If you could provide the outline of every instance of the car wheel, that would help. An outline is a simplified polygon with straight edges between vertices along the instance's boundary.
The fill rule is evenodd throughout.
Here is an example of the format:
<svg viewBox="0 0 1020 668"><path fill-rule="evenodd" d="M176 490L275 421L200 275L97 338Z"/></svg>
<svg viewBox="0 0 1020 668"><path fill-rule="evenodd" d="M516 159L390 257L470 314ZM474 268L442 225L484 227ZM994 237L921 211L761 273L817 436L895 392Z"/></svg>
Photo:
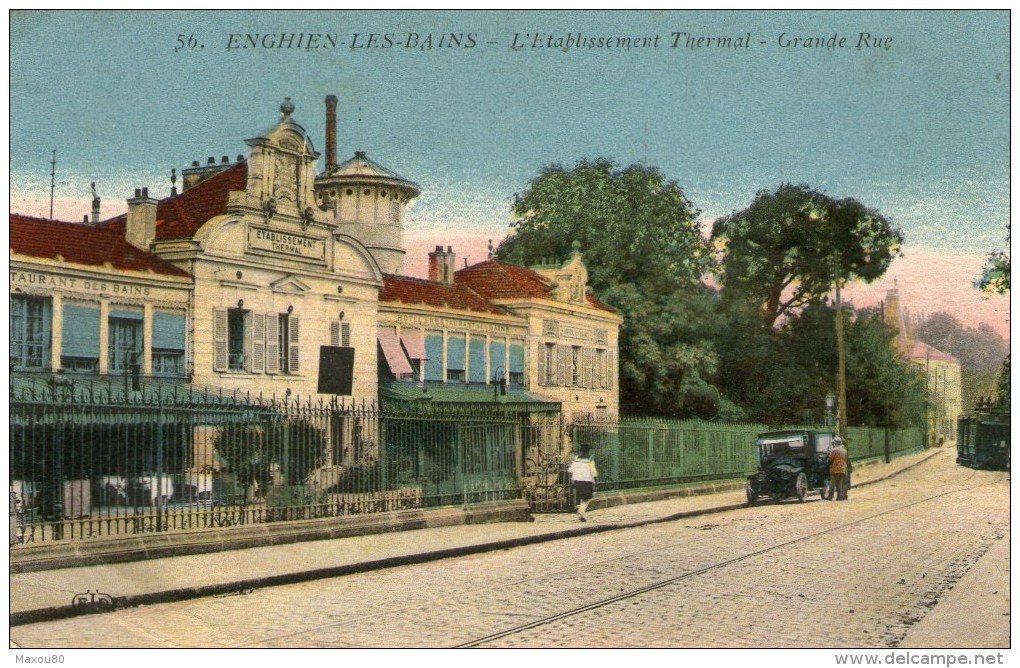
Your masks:
<svg viewBox="0 0 1020 668"><path fill-rule="evenodd" d="M749 506L755 505L757 501L757 493L751 484L747 484L745 489L747 498L747 502Z"/></svg>
<svg viewBox="0 0 1020 668"><path fill-rule="evenodd" d="M805 500L807 492L807 479L805 474L801 471L798 475L795 481L794 490L799 502L803 503Z"/></svg>

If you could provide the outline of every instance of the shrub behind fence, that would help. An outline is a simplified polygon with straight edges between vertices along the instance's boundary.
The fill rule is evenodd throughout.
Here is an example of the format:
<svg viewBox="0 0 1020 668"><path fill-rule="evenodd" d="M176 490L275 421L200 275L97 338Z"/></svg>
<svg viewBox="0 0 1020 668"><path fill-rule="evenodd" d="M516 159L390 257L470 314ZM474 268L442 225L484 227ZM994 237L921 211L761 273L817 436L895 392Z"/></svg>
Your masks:
<svg viewBox="0 0 1020 668"><path fill-rule="evenodd" d="M178 393L76 394L39 386L10 393L10 486L20 516L18 543L212 528L519 498L520 435L516 416L504 412L462 411L424 406L411 409L393 409L329 402L262 401L184 391Z"/></svg>

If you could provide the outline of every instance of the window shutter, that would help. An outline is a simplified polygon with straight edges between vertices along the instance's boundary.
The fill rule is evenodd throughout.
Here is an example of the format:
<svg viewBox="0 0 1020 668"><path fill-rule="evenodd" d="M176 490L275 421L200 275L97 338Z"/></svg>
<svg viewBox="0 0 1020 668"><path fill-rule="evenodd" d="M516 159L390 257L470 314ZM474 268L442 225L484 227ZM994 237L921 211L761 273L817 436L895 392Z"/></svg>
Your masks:
<svg viewBox="0 0 1020 668"><path fill-rule="evenodd" d="M559 344L557 346L558 352L557 385L562 386L567 386L571 385L571 379L568 378L570 365L571 346Z"/></svg>
<svg viewBox="0 0 1020 668"><path fill-rule="evenodd" d="M300 330L299 325L299 317L290 314L288 322L289 324L289 349L288 354L289 372L295 374L300 372L300 365L299 356L300 358L299 334Z"/></svg>
<svg viewBox="0 0 1020 668"><path fill-rule="evenodd" d="M266 336L266 320L276 316L261 314L253 314L253 350L252 371L257 372L262 372L265 368Z"/></svg>
<svg viewBox="0 0 1020 668"><path fill-rule="evenodd" d="M158 310L154 310L152 320L152 347L156 349L180 351L185 350L185 341L186 319L184 312L178 312Z"/></svg>
<svg viewBox="0 0 1020 668"><path fill-rule="evenodd" d="M594 375L594 360L595 350L588 348L583 348L582 352L584 360L583 387L588 388L595 388Z"/></svg>
<svg viewBox="0 0 1020 668"><path fill-rule="evenodd" d="M249 372L253 372L253 364L252 364L254 348L253 324L254 316L252 312L248 311L244 313L244 353L245 371Z"/></svg>
<svg viewBox="0 0 1020 668"><path fill-rule="evenodd" d="M99 339L100 319L98 305L80 305L64 303L63 310L62 347L61 355L67 356L99 359Z"/></svg>
<svg viewBox="0 0 1020 668"><path fill-rule="evenodd" d="M468 345L468 381L474 383L485 383L487 380L486 365L486 342L484 338L477 335L471 335ZM498 369L504 372L502 359L497 367L493 367L493 373Z"/></svg>
<svg viewBox="0 0 1020 668"><path fill-rule="evenodd" d="M607 350L607 365L606 374L607 380L606 389L613 389L616 375L615 356L615 350Z"/></svg>
<svg viewBox="0 0 1020 668"><path fill-rule="evenodd" d="M340 346L341 336L341 325L340 321L331 321L329 324L329 336L330 346L336 347Z"/></svg>
<svg viewBox="0 0 1020 668"><path fill-rule="evenodd" d="M266 373L277 374L280 372L279 324L279 316L275 314L269 314L266 318L266 346L265 369Z"/></svg>
<svg viewBox="0 0 1020 668"><path fill-rule="evenodd" d="M536 356L538 361L538 377L539 385L546 385L546 353L543 342L537 343L538 352Z"/></svg>
<svg viewBox="0 0 1020 668"><path fill-rule="evenodd" d="M349 322L342 322L340 329L340 345L344 347L351 347L351 326Z"/></svg>
<svg viewBox="0 0 1020 668"><path fill-rule="evenodd" d="M228 317L227 310L223 309L214 309L213 320L213 336L214 340L213 363L213 367L215 371L226 371L228 366L228 346L227 342L228 328Z"/></svg>

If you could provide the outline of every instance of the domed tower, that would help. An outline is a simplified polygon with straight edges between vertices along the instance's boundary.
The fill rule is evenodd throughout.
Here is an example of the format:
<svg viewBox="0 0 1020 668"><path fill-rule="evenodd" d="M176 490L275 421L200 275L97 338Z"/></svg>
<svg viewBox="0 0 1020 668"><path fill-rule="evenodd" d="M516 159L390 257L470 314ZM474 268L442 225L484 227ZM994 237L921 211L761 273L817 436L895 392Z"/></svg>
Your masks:
<svg viewBox="0 0 1020 668"><path fill-rule="evenodd" d="M331 95L326 98L326 170L315 179L314 189L318 205L331 208L338 232L349 235L362 243L375 259L384 273L399 273L405 251L403 244L403 216L406 205L422 191L418 185L385 168L368 158L364 151L356 151L353 157L340 164L336 163L336 97Z"/></svg>

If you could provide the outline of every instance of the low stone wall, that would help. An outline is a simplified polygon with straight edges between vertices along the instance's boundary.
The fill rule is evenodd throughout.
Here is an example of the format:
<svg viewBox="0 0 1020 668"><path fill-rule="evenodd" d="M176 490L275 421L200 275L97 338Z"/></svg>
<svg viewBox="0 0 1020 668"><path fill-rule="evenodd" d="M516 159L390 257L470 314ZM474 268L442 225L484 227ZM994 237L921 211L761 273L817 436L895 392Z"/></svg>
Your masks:
<svg viewBox="0 0 1020 668"><path fill-rule="evenodd" d="M289 543L457 525L531 520L528 504L521 499L483 503L460 507L450 506L424 510L406 510L298 521L264 523L256 525L187 532L169 533L96 540L52 542L20 547L10 550L10 573L18 573L205 553Z"/></svg>
<svg viewBox="0 0 1020 668"><path fill-rule="evenodd" d="M710 494L727 491L742 490L747 482L745 478L738 479L720 480L657 488L639 488L596 493L587 506L588 510L601 509L624 505L662 500L666 499Z"/></svg>

